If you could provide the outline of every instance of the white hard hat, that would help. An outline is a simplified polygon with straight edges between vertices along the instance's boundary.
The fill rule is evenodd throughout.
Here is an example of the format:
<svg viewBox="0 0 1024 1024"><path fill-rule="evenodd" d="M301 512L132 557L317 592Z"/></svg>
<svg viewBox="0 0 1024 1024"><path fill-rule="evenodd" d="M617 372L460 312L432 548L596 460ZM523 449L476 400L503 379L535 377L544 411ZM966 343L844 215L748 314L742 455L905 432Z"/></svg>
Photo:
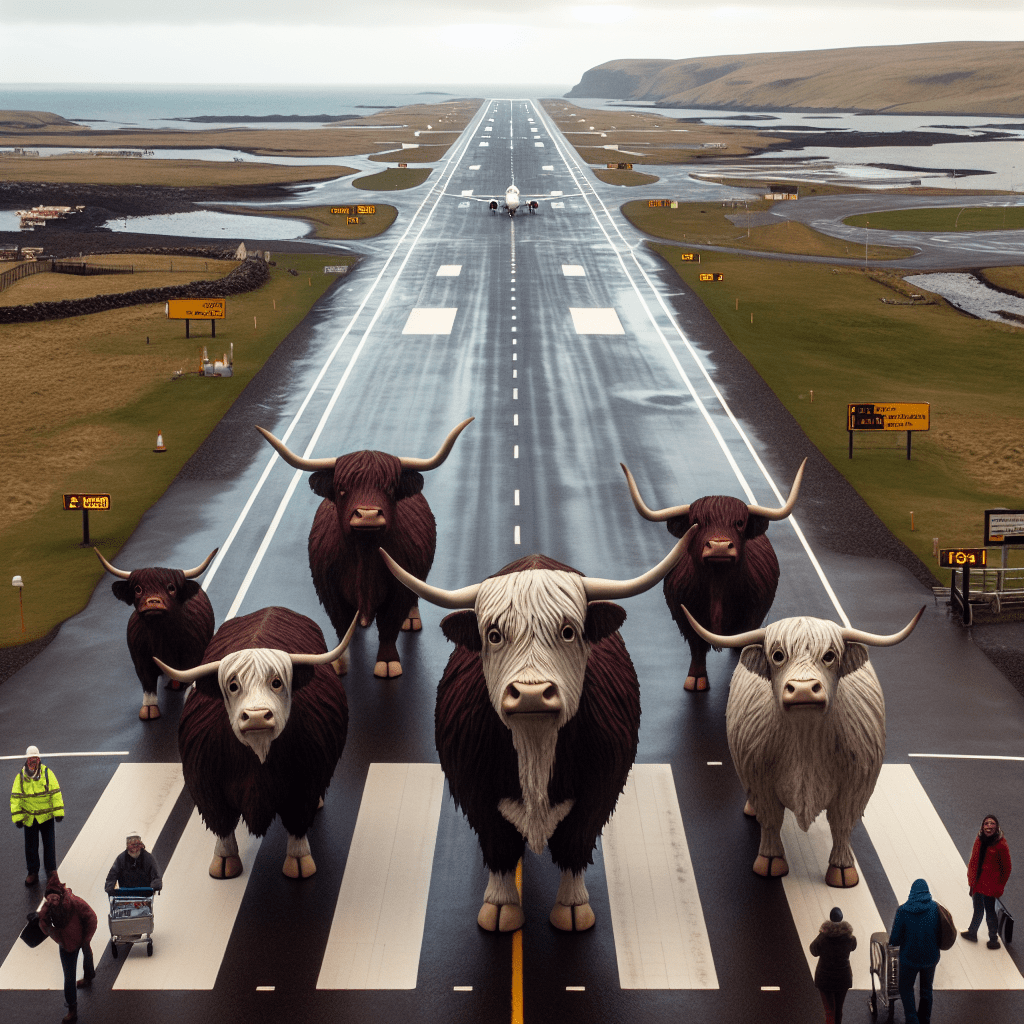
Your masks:
<svg viewBox="0 0 1024 1024"><path fill-rule="evenodd" d="M32 757L39 757L40 755L39 749L35 745L31 745L27 747L25 754L26 759Z"/></svg>
<svg viewBox="0 0 1024 1024"><path fill-rule="evenodd" d="M134 838L141 839L141 833L136 830L128 830L126 837L126 843L130 841Z"/></svg>

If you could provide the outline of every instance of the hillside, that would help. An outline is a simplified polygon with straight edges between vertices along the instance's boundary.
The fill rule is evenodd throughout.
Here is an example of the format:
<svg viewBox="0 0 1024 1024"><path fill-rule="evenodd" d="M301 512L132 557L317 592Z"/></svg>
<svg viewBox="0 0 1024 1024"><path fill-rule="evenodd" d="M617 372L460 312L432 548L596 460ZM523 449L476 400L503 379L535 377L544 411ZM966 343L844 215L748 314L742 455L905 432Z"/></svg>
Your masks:
<svg viewBox="0 0 1024 1024"><path fill-rule="evenodd" d="M72 122L58 115L52 113L35 111L20 111L0 110L0 129L31 130L58 127L79 127Z"/></svg>
<svg viewBox="0 0 1024 1024"><path fill-rule="evenodd" d="M655 101L655 106L714 109L829 110L898 113L957 114L1024 116L1024 92L1020 84L1024 58L1024 42L953 42L659 60L628 59L611 61L588 70L566 97Z"/></svg>

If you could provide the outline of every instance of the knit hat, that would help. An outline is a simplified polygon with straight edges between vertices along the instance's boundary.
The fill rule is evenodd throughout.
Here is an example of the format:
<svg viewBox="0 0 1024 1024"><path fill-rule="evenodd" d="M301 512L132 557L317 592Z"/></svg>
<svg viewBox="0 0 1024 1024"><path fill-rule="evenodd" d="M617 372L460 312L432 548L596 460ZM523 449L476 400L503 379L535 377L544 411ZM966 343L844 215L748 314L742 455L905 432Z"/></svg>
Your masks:
<svg viewBox="0 0 1024 1024"><path fill-rule="evenodd" d="M39 757L40 755L39 749L35 745L31 745L27 747L25 754L26 759L33 757Z"/></svg>
<svg viewBox="0 0 1024 1024"><path fill-rule="evenodd" d="M843 913L839 907L833 907L830 913L830 921L835 922L841 922L843 919Z"/></svg>

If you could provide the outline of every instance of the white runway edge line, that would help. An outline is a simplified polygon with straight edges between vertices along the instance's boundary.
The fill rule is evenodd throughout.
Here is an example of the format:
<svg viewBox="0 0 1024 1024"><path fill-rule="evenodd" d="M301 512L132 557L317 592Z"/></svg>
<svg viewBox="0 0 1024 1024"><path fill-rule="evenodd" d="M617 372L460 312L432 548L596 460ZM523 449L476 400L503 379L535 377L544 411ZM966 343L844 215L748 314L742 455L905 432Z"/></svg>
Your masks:
<svg viewBox="0 0 1024 1024"><path fill-rule="evenodd" d="M353 353L339 382L302 456L310 457L371 332L392 294L401 275L429 222L433 211L443 197L459 163L469 149L475 125L465 130L463 143L454 147L437 182L412 215L408 227L397 242L335 345L281 438L286 444L299 423L341 348L363 313L373 295L418 223L419 227L404 257ZM207 591L278 459L278 454L274 452L203 580L203 587ZM274 535L297 484L303 473L297 470L268 531L225 618L225 622L236 614ZM477 122L484 117L482 109Z"/></svg>
<svg viewBox="0 0 1024 1024"><path fill-rule="evenodd" d="M57 758L72 757L97 757L114 756L127 757L131 752L127 750L122 751L71 752L47 753L43 753L39 755L42 760ZM0 756L0 760L10 760L25 761L25 756L23 753L14 755L4 755Z"/></svg>
<svg viewBox="0 0 1024 1024"><path fill-rule="evenodd" d="M552 141L606 240L615 253L621 268L702 416L718 442L725 457L744 492L749 503L758 503L756 497L730 451L728 445L703 402L697 394L675 351L659 325L647 301L626 265L623 250L628 255L667 319L708 385L780 505L785 500L746 433L741 426L660 293L635 255L633 248L623 235L617 222L594 189L583 176L582 166L575 156L566 151L560 138L560 133L544 110L534 105L540 116L548 123ZM843 625L850 626L850 621L794 516L790 515L787 520L795 533ZM590 199L599 205L608 223L621 242L621 246L612 239Z"/></svg>
<svg viewBox="0 0 1024 1024"><path fill-rule="evenodd" d="M1024 756L998 755L978 755L956 754L921 753L909 753L907 757L946 759L962 759L1006 761L1024 761Z"/></svg>

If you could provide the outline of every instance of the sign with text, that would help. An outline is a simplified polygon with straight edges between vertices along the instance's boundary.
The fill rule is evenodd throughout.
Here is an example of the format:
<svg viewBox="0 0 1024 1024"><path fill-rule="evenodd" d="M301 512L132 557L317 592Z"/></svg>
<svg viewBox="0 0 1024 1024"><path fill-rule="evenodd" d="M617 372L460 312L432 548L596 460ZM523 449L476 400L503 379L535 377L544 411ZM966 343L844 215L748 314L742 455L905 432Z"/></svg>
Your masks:
<svg viewBox="0 0 1024 1024"><path fill-rule="evenodd" d="M848 431L863 430L906 431L928 430L930 423L930 403L860 403L848 405Z"/></svg>
<svg viewBox="0 0 1024 1024"><path fill-rule="evenodd" d="M987 565L986 549L982 548L955 548L951 549L939 549L939 567L955 568L981 568Z"/></svg>
<svg viewBox="0 0 1024 1024"><path fill-rule="evenodd" d="M168 319L221 319L226 317L226 300L222 298L210 298L208 299L169 299L165 305L165 312Z"/></svg>
<svg viewBox="0 0 1024 1024"><path fill-rule="evenodd" d="M63 498L63 510L81 511L105 510L110 510L110 494L70 494L64 493Z"/></svg>
<svg viewBox="0 0 1024 1024"><path fill-rule="evenodd" d="M710 281L721 281L725 278L723 273L702 273L698 275L701 282Z"/></svg>
<svg viewBox="0 0 1024 1024"><path fill-rule="evenodd" d="M356 205L352 206L331 207L331 214L344 215L348 217L354 217L362 215L373 215L376 211L375 205Z"/></svg>
<svg viewBox="0 0 1024 1024"><path fill-rule="evenodd" d="M985 510L985 544L1024 544L1024 510L994 509Z"/></svg>
<svg viewBox="0 0 1024 1024"><path fill-rule="evenodd" d="M681 253L680 256L681 261L688 262L700 262L700 253Z"/></svg>

